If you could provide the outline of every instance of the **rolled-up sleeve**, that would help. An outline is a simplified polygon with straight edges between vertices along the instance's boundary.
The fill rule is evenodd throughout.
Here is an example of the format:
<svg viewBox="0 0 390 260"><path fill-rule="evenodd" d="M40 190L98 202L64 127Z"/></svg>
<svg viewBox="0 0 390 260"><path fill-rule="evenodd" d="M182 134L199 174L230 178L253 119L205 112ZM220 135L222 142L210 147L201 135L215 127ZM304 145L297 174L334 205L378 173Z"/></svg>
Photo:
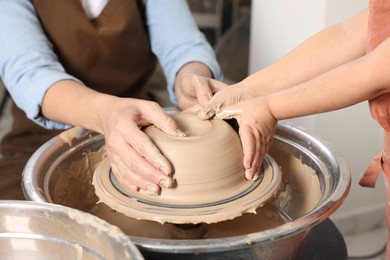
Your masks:
<svg viewBox="0 0 390 260"><path fill-rule="evenodd" d="M64 129L70 126L46 119L41 115L41 106L45 93L52 85L61 80L70 79L80 82L79 80L66 73L59 61L50 42L47 38L42 28L33 6L29 0L1 0L0 6L0 75L15 104L25 112L28 118L34 121L45 128L56 129Z"/></svg>
<svg viewBox="0 0 390 260"><path fill-rule="evenodd" d="M167 86L171 101L177 105L177 101L173 90L176 75L180 68L187 63L194 61L204 63L211 71L214 78L221 80L222 74L213 49L204 36L199 30L194 20L185 0L145 0L147 24L151 41L152 50L158 58L166 77L168 86Z"/></svg>

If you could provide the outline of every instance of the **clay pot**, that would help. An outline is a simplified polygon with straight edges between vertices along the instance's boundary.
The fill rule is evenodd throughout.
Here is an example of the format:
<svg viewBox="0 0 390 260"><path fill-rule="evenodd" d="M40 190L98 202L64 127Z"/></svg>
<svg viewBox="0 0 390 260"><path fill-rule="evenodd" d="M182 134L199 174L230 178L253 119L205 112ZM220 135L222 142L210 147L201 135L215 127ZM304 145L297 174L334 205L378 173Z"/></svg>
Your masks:
<svg viewBox="0 0 390 260"><path fill-rule="evenodd" d="M281 185L281 172L273 159L266 155L261 172L261 176L258 180L252 181L245 179L242 161L243 153L240 139L237 132L225 121L220 119L206 120L199 119L197 115L186 113L176 113L171 115L181 130L186 133L185 138L166 134L155 126L149 126L143 130L150 138L164 156L173 164L173 176L176 181L176 186L171 189L163 189L159 195L152 195L142 190L127 189L120 184L110 172L110 166L107 158L103 159L96 169L93 178L93 183L96 193L100 200L115 210L133 218L156 221L162 223L190 224L207 223L213 223L235 218L247 212L254 212L275 195Z"/></svg>
<svg viewBox="0 0 390 260"><path fill-rule="evenodd" d="M178 124L180 129L186 133L186 137L177 137L168 135L163 132L154 126L147 127L144 131L152 140L162 153L172 164L174 169L173 176L176 180L176 187L173 189L162 189L161 196L157 196L154 200L166 203L179 204L183 205L209 203L217 202L238 194L249 187L251 183L246 180L244 176L244 169L242 163L243 152L239 136L236 132L228 123L223 120L200 120L195 114L182 113L178 113L171 116Z"/></svg>

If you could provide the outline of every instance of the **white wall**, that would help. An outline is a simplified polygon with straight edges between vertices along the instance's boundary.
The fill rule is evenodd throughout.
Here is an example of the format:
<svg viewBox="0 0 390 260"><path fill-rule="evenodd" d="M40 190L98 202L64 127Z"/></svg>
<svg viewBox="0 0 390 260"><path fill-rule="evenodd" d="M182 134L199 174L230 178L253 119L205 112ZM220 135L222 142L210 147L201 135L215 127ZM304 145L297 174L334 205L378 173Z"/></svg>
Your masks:
<svg viewBox="0 0 390 260"><path fill-rule="evenodd" d="M252 5L250 53L249 66L250 74L273 62L307 38L325 27L338 22L355 14L367 7L368 0L297 0L293 1L289 0L253 0ZM294 123L303 127L326 140L339 150L349 164L352 175L352 186L351 191L346 201L332 217L334 218L354 215L374 209L381 210L385 208L385 190L381 177L375 189L362 188L358 184L359 179L374 155L378 152L382 145L382 133L380 127L370 116L367 102L342 110L293 120Z"/></svg>

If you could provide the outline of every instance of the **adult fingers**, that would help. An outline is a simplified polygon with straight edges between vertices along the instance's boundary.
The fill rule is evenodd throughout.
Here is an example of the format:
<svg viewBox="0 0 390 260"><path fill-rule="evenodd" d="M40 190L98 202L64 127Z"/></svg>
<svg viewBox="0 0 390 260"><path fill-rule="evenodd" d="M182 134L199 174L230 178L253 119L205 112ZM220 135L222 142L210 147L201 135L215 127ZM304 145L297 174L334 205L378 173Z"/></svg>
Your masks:
<svg viewBox="0 0 390 260"><path fill-rule="evenodd" d="M203 77L195 76L195 75L191 77L191 86L195 91L197 102L202 106L204 106L208 104L211 99L213 94L209 84L209 79Z"/></svg>
<svg viewBox="0 0 390 260"><path fill-rule="evenodd" d="M151 164L154 168L159 170L169 177L172 171L172 167L169 161L163 156L159 150L154 144L149 137L134 124L130 124L128 128L134 128L129 131L133 135L124 137L126 143L129 145L128 149L133 149L143 158ZM130 157L131 153L127 154L126 153L122 153L124 157L128 159L135 158L136 161L140 158L138 157Z"/></svg>
<svg viewBox="0 0 390 260"><path fill-rule="evenodd" d="M185 134L179 128L177 124L157 103L153 102L149 102L143 107L142 107L140 112L145 124L152 124L167 134L175 136L184 136Z"/></svg>
<svg viewBox="0 0 390 260"><path fill-rule="evenodd" d="M165 188L169 188L173 186L174 182L172 179L166 176L161 177L161 172L155 168L147 161L142 157L134 150L130 148L129 155L132 159L130 160L122 160L117 156L110 156L114 158L115 163L112 163L112 169L121 184L125 189L136 190L140 188L146 191L151 194L158 194L160 191L160 186Z"/></svg>

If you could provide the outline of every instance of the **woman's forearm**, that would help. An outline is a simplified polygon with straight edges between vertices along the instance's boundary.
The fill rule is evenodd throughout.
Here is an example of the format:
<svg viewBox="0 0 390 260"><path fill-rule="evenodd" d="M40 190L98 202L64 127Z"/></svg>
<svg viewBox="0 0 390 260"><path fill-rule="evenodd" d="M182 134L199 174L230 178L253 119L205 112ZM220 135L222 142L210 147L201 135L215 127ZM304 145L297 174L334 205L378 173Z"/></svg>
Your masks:
<svg viewBox="0 0 390 260"><path fill-rule="evenodd" d="M340 65L363 56L365 51L367 32L367 25L368 13L365 11L345 22L328 28L311 37L289 53L273 64L258 72L253 74L244 80L242 84L248 87L254 88L262 94L267 94L302 83Z"/></svg>
<svg viewBox="0 0 390 260"><path fill-rule="evenodd" d="M390 40L386 40L371 53L363 57L345 64L306 82L270 95L268 99L268 103L273 115L279 120L331 111L347 107L376 97L390 92L390 73L388 73L390 66Z"/></svg>
<svg viewBox="0 0 390 260"><path fill-rule="evenodd" d="M42 113L45 118L63 123L81 127L101 133L103 131L99 114L102 111L107 110L108 103L113 97L95 91L72 80L62 80L50 87L46 93L42 105Z"/></svg>

